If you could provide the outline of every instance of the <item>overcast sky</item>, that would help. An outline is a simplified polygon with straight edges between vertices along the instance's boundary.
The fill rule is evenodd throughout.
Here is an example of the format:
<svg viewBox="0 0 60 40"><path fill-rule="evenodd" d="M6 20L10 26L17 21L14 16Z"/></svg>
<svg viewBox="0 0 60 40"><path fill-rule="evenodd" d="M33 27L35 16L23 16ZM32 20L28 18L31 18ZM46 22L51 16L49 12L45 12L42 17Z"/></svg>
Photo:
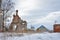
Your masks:
<svg viewBox="0 0 60 40"><path fill-rule="evenodd" d="M35 28L37 28L41 25L43 25L47 27L48 29L52 30L53 29L53 25L55 20L58 22L56 23L60 23L60 17L59 19L60 15L60 0L15 0L15 9L18 9L19 11L19 15L22 19L27 21L28 22L28 26L29 28L32 24Z"/></svg>

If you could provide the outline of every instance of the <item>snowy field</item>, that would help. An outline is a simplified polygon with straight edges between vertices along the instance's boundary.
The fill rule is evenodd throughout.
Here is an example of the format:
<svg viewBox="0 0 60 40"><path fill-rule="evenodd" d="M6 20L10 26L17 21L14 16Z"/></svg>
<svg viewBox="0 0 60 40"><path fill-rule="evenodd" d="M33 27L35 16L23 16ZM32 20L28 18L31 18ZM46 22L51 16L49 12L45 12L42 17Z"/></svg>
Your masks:
<svg viewBox="0 0 60 40"><path fill-rule="evenodd" d="M12 35L8 35L8 33L6 34L7 33L4 34L0 33L0 40L60 40L60 33L41 33L29 34L24 35L26 34L23 35L19 34L18 35L17 37L16 34L13 33ZM11 36L14 34L16 36Z"/></svg>

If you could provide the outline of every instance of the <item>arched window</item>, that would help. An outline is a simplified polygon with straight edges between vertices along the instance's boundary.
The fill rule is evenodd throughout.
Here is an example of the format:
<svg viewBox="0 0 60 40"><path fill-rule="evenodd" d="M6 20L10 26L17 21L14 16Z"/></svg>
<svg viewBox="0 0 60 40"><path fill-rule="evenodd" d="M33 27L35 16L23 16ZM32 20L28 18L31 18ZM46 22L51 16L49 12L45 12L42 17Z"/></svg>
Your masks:
<svg viewBox="0 0 60 40"><path fill-rule="evenodd" d="M16 29L17 25L14 25L13 28L14 32Z"/></svg>

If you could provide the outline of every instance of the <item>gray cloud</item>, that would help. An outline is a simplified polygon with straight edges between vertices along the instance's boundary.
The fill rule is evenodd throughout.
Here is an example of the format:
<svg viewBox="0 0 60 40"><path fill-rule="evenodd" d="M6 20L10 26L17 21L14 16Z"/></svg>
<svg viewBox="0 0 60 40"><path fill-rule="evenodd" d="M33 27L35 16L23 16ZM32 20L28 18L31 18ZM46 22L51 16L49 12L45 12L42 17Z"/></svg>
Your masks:
<svg viewBox="0 0 60 40"><path fill-rule="evenodd" d="M26 0L26 2L24 0L22 1L21 0L17 0L20 1L20 5L19 2L17 2L18 5L15 6L21 11L21 14L24 14L23 16L21 16L22 17L22 19L26 19L28 22L29 25L31 25L31 24L35 26L37 26L41 24L43 24L47 26L47 28L50 28L51 29L52 28L52 24L51 24L55 19L53 18L53 20L51 18L48 20L46 20L51 22L48 22L46 23L46 22L45 23L41 23L41 22L40 23L36 23L36 25L32 24L35 23L35 20L37 20L37 19L42 19L44 17L48 16L48 14L52 13L53 14L52 12L57 12L60 11L60 0L33 0L33 1L32 0L29 0L28 1ZM59 20L60 20L59 17L58 18L56 18L60 22ZM49 24L51 27L49 27L47 26ZM43 19L43 22L44 20L46 21L45 18ZM25 14L27 14L26 16ZM32 4L31 1L32 1ZM33 5L35 5L33 6ZM32 22L32 21L34 21ZM21 8L21 9L20 9ZM56 14L57 15L57 14ZM54 16L55 17L55 16ZM41 20L42 21L42 20ZM51 21L50 20L51 20Z"/></svg>

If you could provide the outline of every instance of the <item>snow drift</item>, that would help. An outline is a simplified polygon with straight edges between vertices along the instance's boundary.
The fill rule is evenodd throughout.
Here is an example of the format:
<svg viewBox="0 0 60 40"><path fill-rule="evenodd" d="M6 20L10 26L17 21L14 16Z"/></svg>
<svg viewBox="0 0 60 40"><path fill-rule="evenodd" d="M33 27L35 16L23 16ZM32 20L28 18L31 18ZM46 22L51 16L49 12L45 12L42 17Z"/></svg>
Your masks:
<svg viewBox="0 0 60 40"><path fill-rule="evenodd" d="M3 36L2 32L1 34L0 32L0 40L60 40L60 33L41 33L29 34L24 35L26 34L23 35L25 36ZM18 34L17 33L17 35L18 35Z"/></svg>

